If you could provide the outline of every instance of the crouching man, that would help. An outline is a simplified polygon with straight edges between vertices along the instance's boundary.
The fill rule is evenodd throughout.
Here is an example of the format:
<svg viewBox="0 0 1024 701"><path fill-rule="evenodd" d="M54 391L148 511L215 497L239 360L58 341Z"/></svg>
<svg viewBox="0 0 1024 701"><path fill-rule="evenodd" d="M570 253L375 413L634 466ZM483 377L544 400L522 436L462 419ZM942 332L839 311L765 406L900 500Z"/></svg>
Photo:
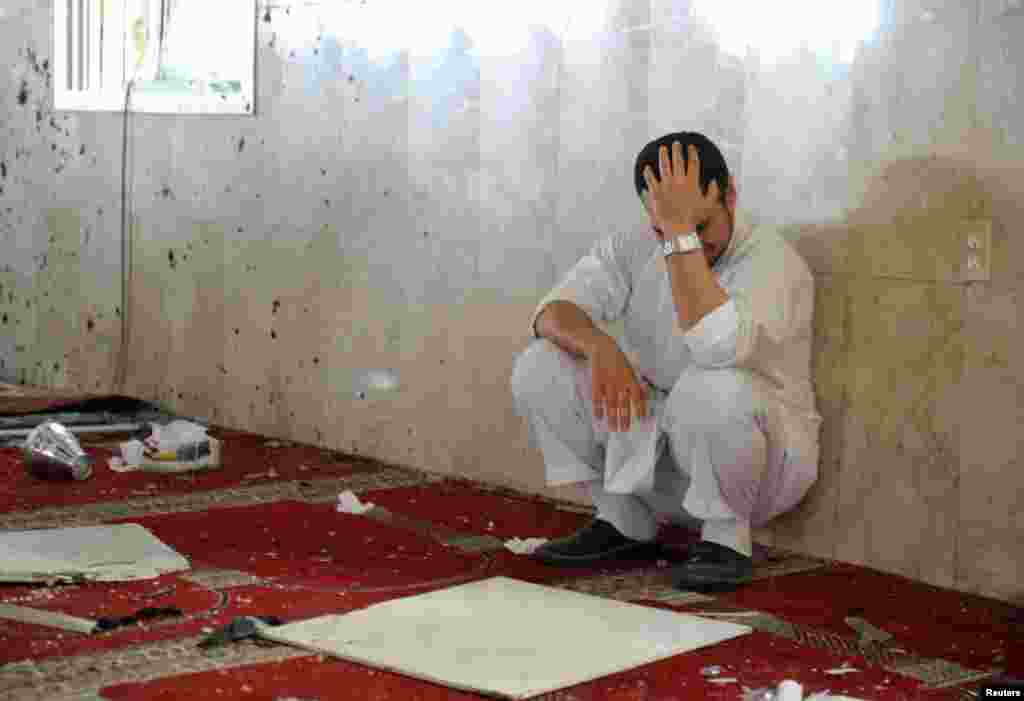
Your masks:
<svg viewBox="0 0 1024 701"><path fill-rule="evenodd" d="M555 566L586 565L652 551L660 521L671 520L700 527L701 539L671 572L677 589L719 590L747 582L753 571L751 530L797 505L817 478L819 423L810 373L814 279L805 262L786 240L771 229L734 227L737 193L720 150L702 134L680 131L653 141L638 154L634 170L635 185L651 227L601 238L536 309L532 325L533 341L517 359L510 384L519 414L530 423L531 435L544 457L547 485L572 485L596 506L596 519L574 535L547 543L533 557ZM593 325L622 319L623 345Z"/></svg>

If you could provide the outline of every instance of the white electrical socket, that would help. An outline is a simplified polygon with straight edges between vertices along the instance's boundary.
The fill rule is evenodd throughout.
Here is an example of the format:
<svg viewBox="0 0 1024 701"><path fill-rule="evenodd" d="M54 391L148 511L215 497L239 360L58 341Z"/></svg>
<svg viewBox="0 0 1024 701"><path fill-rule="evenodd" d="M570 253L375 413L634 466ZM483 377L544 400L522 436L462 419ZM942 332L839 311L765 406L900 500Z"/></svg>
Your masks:
<svg viewBox="0 0 1024 701"><path fill-rule="evenodd" d="M990 281L991 274L992 219L973 219L964 221L960 232L961 238L966 244L965 250L966 264L963 269L962 281Z"/></svg>

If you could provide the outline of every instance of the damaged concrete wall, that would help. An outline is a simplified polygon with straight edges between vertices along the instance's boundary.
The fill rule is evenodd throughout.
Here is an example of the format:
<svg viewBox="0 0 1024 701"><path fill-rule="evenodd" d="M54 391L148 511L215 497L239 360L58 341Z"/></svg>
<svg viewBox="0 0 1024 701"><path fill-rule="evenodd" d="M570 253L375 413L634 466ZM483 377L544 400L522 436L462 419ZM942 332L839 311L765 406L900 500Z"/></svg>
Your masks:
<svg viewBox="0 0 1024 701"><path fill-rule="evenodd" d="M646 223L632 188L632 162L643 143L669 130L702 129L720 143L736 174L745 219L782 226L812 266L817 280L815 375L823 426L820 482L800 509L759 534L763 539L806 552L858 562L957 588L1012 598L1024 579L1021 512L1013 503L1022 487L1019 295L1024 178L1018 93L1024 13L1011 2L893 0L845 16L830 6L672 0L589 0L585 3L518 3L497 13L484 3L310 3L261 3L258 12L258 114L255 118L130 116L129 178L134 239L128 351L121 357L121 114L57 113L52 108L51 0L7 0L0 11L0 256L0 376L34 384L126 393L216 422L423 468L543 491L540 457L513 408L508 382L534 304L599 235ZM966 232L992 226L991 281L964 282ZM397 389L368 386L368 369L395 370ZM779 22L785 12L799 14L804 23Z"/></svg>

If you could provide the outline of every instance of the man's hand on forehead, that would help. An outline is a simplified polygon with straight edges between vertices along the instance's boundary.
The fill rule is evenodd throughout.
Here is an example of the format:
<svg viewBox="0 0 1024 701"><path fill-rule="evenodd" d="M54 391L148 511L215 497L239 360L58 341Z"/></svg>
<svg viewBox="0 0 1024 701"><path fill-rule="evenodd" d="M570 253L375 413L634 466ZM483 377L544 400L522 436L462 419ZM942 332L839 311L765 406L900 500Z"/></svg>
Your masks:
<svg viewBox="0 0 1024 701"><path fill-rule="evenodd" d="M705 193L700 190L700 160L695 146L689 145L688 159L684 162L681 142L675 141L672 146L672 157L670 161L668 147L662 146L659 150L659 178L655 178L653 169L648 165L642 172L648 188L643 197L657 229L661 229L662 235L693 230L713 212L720 195L717 181L711 181Z"/></svg>

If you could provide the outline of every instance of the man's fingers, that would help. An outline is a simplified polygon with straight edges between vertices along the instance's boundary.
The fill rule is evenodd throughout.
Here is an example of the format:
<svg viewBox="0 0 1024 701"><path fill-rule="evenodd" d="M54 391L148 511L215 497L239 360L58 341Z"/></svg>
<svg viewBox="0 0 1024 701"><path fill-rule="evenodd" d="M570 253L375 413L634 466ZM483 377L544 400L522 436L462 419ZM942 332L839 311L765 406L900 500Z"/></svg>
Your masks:
<svg viewBox="0 0 1024 701"><path fill-rule="evenodd" d="M607 386L599 386L592 396L594 418L598 420L607 419L608 431L628 431L631 423L631 417L636 420L646 419L648 415L646 393L641 385L631 385L629 389L618 391Z"/></svg>
<svg viewBox="0 0 1024 701"><path fill-rule="evenodd" d="M698 153L695 146L691 145L689 148L689 166L687 170L687 176L689 177L695 182L699 183L700 169L700 162Z"/></svg>
<svg viewBox="0 0 1024 701"><path fill-rule="evenodd" d="M660 178L663 180L672 175L672 167L669 158L669 152L667 147L663 145L659 149L659 156Z"/></svg>
<svg viewBox="0 0 1024 701"><path fill-rule="evenodd" d="M681 142L675 141L673 144L673 171L677 176L681 176L685 175L687 171Z"/></svg>
<svg viewBox="0 0 1024 701"><path fill-rule="evenodd" d="M643 176L648 186L648 191L653 191L657 181L656 181L653 170L649 165L645 167L643 172Z"/></svg>

